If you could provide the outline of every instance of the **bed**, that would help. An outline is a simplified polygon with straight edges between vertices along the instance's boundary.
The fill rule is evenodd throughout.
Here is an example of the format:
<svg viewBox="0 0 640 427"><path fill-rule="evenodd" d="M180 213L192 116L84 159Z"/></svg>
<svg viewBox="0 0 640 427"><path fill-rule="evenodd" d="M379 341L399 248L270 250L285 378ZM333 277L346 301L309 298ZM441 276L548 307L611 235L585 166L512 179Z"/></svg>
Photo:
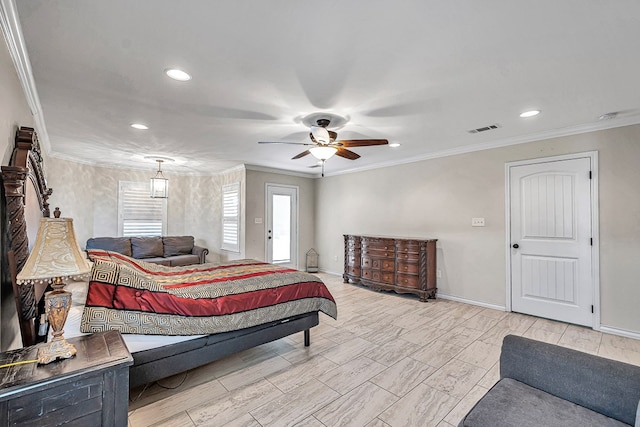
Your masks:
<svg viewBox="0 0 640 427"><path fill-rule="evenodd" d="M335 317L335 303L327 290L322 307L310 303L307 307L285 310L282 314L264 318L253 316L254 310L245 308L233 314L235 328L224 327L216 329L216 333L192 333L207 331L203 329L188 329L189 335L182 335L174 328L169 335L157 334L158 330L140 334L119 324L113 328L121 330L135 362L130 369L130 387L135 387L192 369L246 349L282 338L295 333L304 332L304 346L310 346L310 329L319 324L319 310ZM33 129L22 127L16 133L16 144L10 165L2 167L5 199L3 225L3 265L7 264L10 278L3 277L3 291L10 288L14 293L23 346L33 345L38 342L38 320L42 311L41 299L45 289L30 285L16 285L15 277L26 261L28 254L28 233L35 225L29 226L29 212L34 210L44 216L49 216L48 198L52 192L46 185L44 172L36 135ZM91 289L85 281L68 284L68 288L74 295L74 303L65 326L65 338L97 330L104 326L83 327L84 303L91 294ZM277 288L282 278L295 276L293 282L311 282L323 284L317 277L306 273L290 271L284 272L279 267L253 261L243 261L247 265L277 272L265 274L266 280ZM203 295L195 295L192 288L172 291L171 295L162 297L203 299ZM232 277L227 280L219 279L227 289L246 286L248 278ZM167 267L151 267L143 265L143 269L156 268L152 273L167 272ZM225 266L202 265L195 269L228 268ZM251 321L242 320L242 312L250 313ZM95 267L92 271L91 286L96 280ZM94 263L114 261L103 257ZM274 305L284 304L276 298ZM123 287L127 287L128 283L117 283ZM256 283L253 277L248 283ZM36 194L29 198L29 192ZM189 282L182 279L181 284ZM115 316L110 312L107 317ZM109 258L114 254L105 254ZM286 283L293 286L297 283Z"/></svg>

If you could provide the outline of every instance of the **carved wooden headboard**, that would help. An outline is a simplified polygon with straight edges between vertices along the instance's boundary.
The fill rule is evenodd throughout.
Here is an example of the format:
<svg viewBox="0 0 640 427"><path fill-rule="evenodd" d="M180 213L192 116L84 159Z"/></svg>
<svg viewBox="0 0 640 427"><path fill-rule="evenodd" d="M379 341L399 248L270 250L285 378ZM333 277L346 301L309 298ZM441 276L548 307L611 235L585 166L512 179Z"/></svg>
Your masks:
<svg viewBox="0 0 640 427"><path fill-rule="evenodd" d="M33 128L21 127L16 131L15 144L9 165L0 167L3 184L2 235L2 292L12 289L16 304L23 346L28 346L36 343L36 323L38 315L38 303L45 289L31 284L16 285L16 275L24 265L29 254L29 233L35 233L39 225L29 218L34 216L50 217L48 199L53 191L47 187L43 167L43 161L37 136Z"/></svg>

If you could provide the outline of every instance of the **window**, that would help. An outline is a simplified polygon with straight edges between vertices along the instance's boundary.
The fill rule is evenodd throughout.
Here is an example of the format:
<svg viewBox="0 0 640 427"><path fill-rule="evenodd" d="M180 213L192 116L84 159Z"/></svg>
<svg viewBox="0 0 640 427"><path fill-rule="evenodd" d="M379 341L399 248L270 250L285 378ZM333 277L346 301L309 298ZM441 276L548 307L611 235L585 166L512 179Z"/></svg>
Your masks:
<svg viewBox="0 0 640 427"><path fill-rule="evenodd" d="M240 183L225 185L222 188L222 244L221 249L236 252L240 252L239 240L240 232Z"/></svg>
<svg viewBox="0 0 640 427"><path fill-rule="evenodd" d="M139 182L119 181L118 210L118 221L119 235L124 237L131 236L160 236L166 233L167 203L166 199L150 198L150 187L148 182Z"/></svg>

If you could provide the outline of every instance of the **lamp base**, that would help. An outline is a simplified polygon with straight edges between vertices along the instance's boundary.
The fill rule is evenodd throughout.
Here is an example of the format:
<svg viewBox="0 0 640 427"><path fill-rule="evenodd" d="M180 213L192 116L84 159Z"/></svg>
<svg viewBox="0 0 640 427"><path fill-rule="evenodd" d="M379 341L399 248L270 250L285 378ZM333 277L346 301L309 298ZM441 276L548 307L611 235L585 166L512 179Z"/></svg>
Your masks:
<svg viewBox="0 0 640 427"><path fill-rule="evenodd" d="M55 339L38 350L38 364L47 364L58 359L65 359L73 357L77 353L75 346L69 343L62 337L57 340Z"/></svg>

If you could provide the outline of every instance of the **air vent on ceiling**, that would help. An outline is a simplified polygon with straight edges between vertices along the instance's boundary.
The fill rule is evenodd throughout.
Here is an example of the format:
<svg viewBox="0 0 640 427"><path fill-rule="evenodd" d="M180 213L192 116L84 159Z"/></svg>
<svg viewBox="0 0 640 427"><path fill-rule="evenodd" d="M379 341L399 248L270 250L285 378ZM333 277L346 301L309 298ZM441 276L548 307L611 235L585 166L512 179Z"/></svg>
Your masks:
<svg viewBox="0 0 640 427"><path fill-rule="evenodd" d="M501 126L498 124L493 124L491 125L490 125L474 129L468 130L468 132L473 134L487 131L497 129Z"/></svg>

